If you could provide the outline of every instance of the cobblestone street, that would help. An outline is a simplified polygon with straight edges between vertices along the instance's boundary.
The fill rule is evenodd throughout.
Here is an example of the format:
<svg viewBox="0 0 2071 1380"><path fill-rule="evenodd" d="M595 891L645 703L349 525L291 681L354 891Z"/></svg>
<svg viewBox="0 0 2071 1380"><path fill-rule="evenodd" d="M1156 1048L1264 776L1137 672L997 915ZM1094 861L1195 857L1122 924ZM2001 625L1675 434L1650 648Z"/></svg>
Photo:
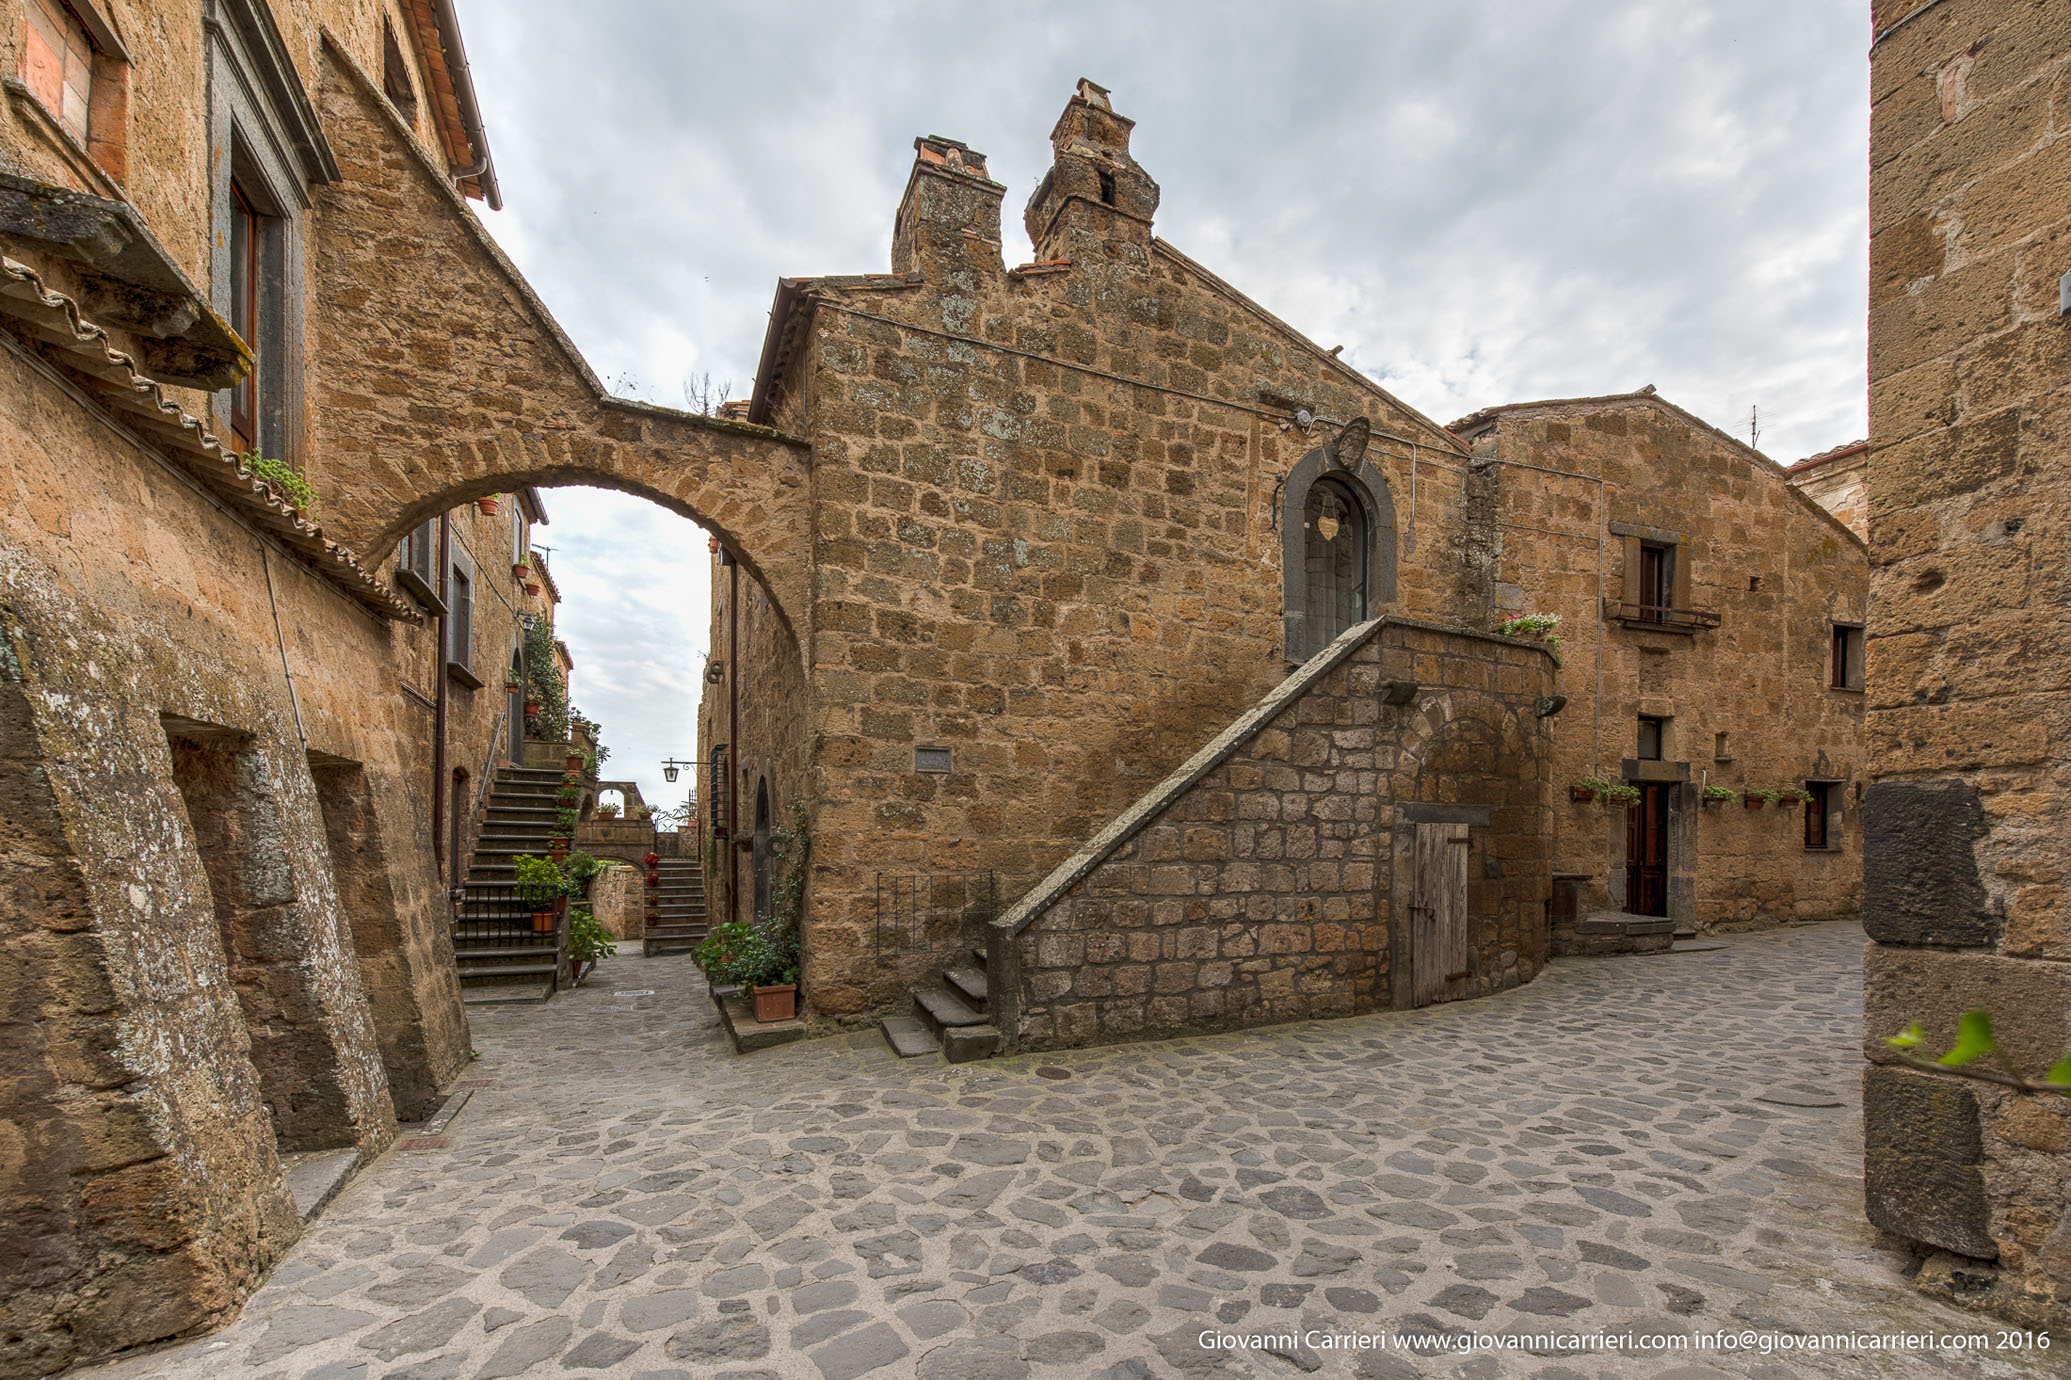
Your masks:
<svg viewBox="0 0 2071 1380"><path fill-rule="evenodd" d="M217 1335L86 1372L95 1376L304 1380L487 1380L516 1375L957 1380L1109 1376L1594 1377L2044 1375L2054 1360L2006 1353L1799 1356L1440 1355L1203 1349L1199 1333L1377 1333L1420 1326L1497 1332L1992 1331L1994 1323L1914 1296L1862 1217L1858 1105L1860 929L1821 925L1732 938L1725 949L1657 957L1561 960L1522 991L1423 1011L958 1066L894 1059L873 1032L730 1057L689 960L620 958L545 1007L474 1014L478 1088L437 1149L395 1149L349 1184L230 1327Z"/></svg>

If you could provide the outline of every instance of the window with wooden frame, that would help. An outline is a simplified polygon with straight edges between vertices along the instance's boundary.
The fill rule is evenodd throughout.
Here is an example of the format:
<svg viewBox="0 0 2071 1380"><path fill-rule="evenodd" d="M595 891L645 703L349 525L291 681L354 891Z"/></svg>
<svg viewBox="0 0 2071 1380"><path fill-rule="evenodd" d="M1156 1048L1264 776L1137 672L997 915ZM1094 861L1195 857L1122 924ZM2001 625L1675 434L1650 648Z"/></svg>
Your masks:
<svg viewBox="0 0 2071 1380"><path fill-rule="evenodd" d="M475 685L481 684L472 674L472 656L475 573L473 563L464 552L454 551L448 573L447 606L447 654L448 670L465 683L472 680Z"/></svg>
<svg viewBox="0 0 2071 1380"><path fill-rule="evenodd" d="M21 81L67 132L84 145L89 136L94 46L84 25L61 0L23 0L19 70Z"/></svg>
<svg viewBox="0 0 2071 1380"><path fill-rule="evenodd" d="M1861 690L1864 685L1864 627L1858 624L1835 623L1832 627L1830 677L1830 688Z"/></svg>
<svg viewBox="0 0 2071 1380"><path fill-rule="evenodd" d="M1675 605L1675 585L1676 547L1661 543L1641 543L1639 550L1639 568L1636 586L1639 615L1644 621L1657 622L1665 621Z"/></svg>
<svg viewBox="0 0 2071 1380"><path fill-rule="evenodd" d="M435 613L444 614L448 608L437 592L436 520L428 519L408 533L398 547L396 582L421 604Z"/></svg>
<svg viewBox="0 0 2071 1380"><path fill-rule="evenodd" d="M1694 607L1691 547L1682 533L1615 521L1608 524L1609 532L1623 539L1622 582L1614 603L1607 601L1606 615L1628 626L1688 634L1720 625L1718 612Z"/></svg>
<svg viewBox="0 0 2071 1380"><path fill-rule="evenodd" d="M241 183L233 178L228 243L230 262L230 326L253 350L254 365L230 391L230 425L232 450L245 455L259 448L258 409L261 353L258 340L260 313L260 250L263 237L258 215Z"/></svg>

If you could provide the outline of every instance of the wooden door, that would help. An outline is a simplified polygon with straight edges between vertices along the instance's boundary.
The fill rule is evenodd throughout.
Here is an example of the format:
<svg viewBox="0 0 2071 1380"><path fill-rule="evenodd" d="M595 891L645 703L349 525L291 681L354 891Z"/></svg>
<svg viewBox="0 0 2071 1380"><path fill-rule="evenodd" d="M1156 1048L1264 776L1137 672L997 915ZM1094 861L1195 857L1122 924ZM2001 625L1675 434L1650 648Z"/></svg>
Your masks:
<svg viewBox="0 0 2071 1380"><path fill-rule="evenodd" d="M1638 915L1667 916L1668 834L1669 783L1641 783L1641 799L1629 806L1627 849L1627 912Z"/></svg>
<svg viewBox="0 0 2071 1380"><path fill-rule="evenodd" d="M1448 982L1467 976L1468 825L1452 823L1426 823L1415 826L1414 891L1411 907L1412 1004L1420 1006L1442 998Z"/></svg>

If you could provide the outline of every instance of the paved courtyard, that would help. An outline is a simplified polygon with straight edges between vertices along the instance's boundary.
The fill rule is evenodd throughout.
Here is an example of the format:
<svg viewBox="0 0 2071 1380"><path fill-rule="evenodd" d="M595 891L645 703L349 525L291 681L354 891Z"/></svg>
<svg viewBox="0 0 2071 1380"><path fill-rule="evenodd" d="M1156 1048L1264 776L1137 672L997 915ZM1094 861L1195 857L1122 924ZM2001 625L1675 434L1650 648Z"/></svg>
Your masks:
<svg viewBox="0 0 2071 1380"><path fill-rule="evenodd" d="M393 1150L349 1184L227 1330L90 1372L98 1380L147 1376L189 1380L451 1380L600 1375L666 1380L1271 1376L1418 1377L1990 1376L2051 1374L2056 1358L1996 1351L1761 1355L1321 1350L1304 1340L1401 1332L1992 1332L1992 1323L1915 1296L1860 1214L1858 1095L1859 928L1823 925L1733 938L1724 950L1655 957L1563 960L1521 992L1417 1012L967 1065L895 1060L873 1034L818 1041L732 1058L686 958L620 958L546 1007L474 1015L480 1088L448 1128L446 1149ZM1293 1337L1269 1350L1202 1332Z"/></svg>

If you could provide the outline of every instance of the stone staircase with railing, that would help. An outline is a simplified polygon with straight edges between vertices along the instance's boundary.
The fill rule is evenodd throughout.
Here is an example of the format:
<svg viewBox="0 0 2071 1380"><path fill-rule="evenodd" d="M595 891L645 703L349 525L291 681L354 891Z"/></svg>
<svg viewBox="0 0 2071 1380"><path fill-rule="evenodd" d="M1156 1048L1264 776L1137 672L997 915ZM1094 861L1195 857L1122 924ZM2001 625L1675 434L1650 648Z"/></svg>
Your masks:
<svg viewBox="0 0 2071 1380"><path fill-rule="evenodd" d="M923 984L912 991L914 1014L886 1016L879 1025L892 1050L904 1059L940 1052L951 1063L961 1063L991 1057L1003 1043L1000 1031L990 1022L985 950L972 948L969 962L958 961L942 971L938 981Z"/></svg>
<svg viewBox="0 0 2071 1380"><path fill-rule="evenodd" d="M647 956L692 952L706 937L709 925L701 863L698 859L663 857L657 865L659 879L657 916L646 928L642 952Z"/></svg>
<svg viewBox="0 0 2071 1380"><path fill-rule="evenodd" d="M487 802L484 820L456 912L455 955L464 1005L547 1001L556 989L559 933L529 934L529 916L522 925L512 917L511 890L516 881L515 858L525 854L544 856L549 850L563 774L560 770L504 766L498 771Z"/></svg>

